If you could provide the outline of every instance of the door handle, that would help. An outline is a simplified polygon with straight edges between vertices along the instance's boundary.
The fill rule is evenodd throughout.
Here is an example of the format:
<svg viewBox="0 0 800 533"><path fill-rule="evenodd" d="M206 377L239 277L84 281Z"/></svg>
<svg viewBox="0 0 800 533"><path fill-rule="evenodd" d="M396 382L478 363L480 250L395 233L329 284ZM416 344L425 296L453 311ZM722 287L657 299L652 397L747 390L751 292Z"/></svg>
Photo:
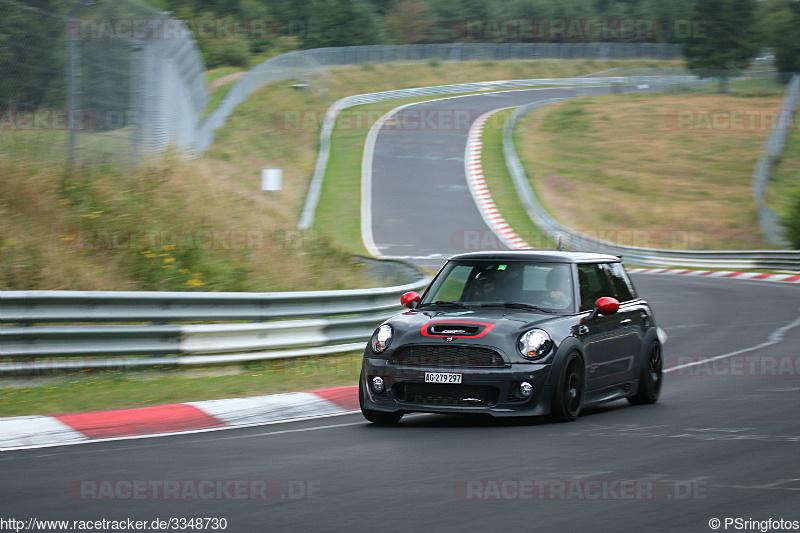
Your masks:
<svg viewBox="0 0 800 533"><path fill-rule="evenodd" d="M622 325L626 325L631 323L633 319L627 318L624 319L622 319L619 324Z"/></svg>

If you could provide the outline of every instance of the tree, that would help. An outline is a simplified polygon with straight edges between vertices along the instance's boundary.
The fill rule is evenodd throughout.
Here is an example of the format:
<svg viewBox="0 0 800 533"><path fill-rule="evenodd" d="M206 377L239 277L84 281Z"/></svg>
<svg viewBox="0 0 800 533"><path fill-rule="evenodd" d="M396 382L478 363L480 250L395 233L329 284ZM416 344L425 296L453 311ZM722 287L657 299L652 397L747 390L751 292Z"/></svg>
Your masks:
<svg viewBox="0 0 800 533"><path fill-rule="evenodd" d="M785 237L792 248L800 249L800 194L797 194L789 210L787 215L783 218L782 223L785 229Z"/></svg>
<svg viewBox="0 0 800 533"><path fill-rule="evenodd" d="M64 107L65 40L66 22L56 14L56 10L50 1L30 2L38 9L32 9L13 3L0 3L0 114L8 109L25 110L33 110L43 106Z"/></svg>
<svg viewBox="0 0 800 533"><path fill-rule="evenodd" d="M764 5L760 23L760 31L763 43L773 49L775 58L775 66L785 80L788 81L790 73L800 72L800 15L800 2L789 0L772 0Z"/></svg>
<svg viewBox="0 0 800 533"><path fill-rule="evenodd" d="M310 32L306 43L310 48L379 44L385 42L384 29L382 22L372 10L372 5L362 0L316 0L313 4L309 26Z"/></svg>
<svg viewBox="0 0 800 533"><path fill-rule="evenodd" d="M428 30L431 25L431 19L427 16L425 3L421 0L398 0L393 6L387 17L387 23L397 41L402 44L411 44L423 42L428 39Z"/></svg>
<svg viewBox="0 0 800 533"><path fill-rule="evenodd" d="M725 92L727 88L727 79L745 68L758 51L755 27L755 0L698 0L692 14L693 29L683 44L683 52L687 60L687 67L704 77L720 77L720 92Z"/></svg>

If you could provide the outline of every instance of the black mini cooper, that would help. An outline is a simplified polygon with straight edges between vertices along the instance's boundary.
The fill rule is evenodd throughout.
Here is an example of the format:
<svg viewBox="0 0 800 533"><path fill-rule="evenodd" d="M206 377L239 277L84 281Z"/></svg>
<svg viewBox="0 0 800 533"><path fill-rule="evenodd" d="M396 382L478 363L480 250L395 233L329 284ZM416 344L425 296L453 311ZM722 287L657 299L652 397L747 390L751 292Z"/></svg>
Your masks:
<svg viewBox="0 0 800 533"><path fill-rule="evenodd" d="M409 310L386 321L376 329L365 350L359 384L360 407L366 419L379 424L397 423L405 413L486 413L496 416L530 416L549 415L555 421L573 421L584 406L624 398L634 405L656 403L662 383L662 346L652 310L638 295L619 258L600 254L556 251L511 251L507 252L477 252L458 255L447 262L421 297L413 292L404 294L400 302Z"/></svg>

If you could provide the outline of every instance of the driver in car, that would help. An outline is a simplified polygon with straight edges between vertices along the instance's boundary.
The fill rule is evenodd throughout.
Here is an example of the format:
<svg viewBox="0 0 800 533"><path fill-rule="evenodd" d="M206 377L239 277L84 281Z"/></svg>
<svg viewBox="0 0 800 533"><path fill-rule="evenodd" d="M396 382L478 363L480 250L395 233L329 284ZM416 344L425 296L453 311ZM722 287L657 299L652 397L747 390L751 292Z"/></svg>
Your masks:
<svg viewBox="0 0 800 533"><path fill-rule="evenodd" d="M571 303L571 294L569 276L569 272L567 269L555 267L549 272L546 279L546 283L547 297L545 301L541 302L542 305L556 309L563 309L568 307Z"/></svg>
<svg viewBox="0 0 800 533"><path fill-rule="evenodd" d="M497 272L492 270L487 270L482 272L477 276L475 294L477 298L486 301L497 300L499 297L499 290L497 276Z"/></svg>

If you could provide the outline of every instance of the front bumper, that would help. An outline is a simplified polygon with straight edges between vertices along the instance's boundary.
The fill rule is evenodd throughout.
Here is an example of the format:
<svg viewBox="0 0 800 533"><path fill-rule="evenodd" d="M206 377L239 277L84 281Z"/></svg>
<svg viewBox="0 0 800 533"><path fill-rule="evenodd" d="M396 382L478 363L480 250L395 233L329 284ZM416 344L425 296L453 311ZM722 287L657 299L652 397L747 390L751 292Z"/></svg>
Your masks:
<svg viewBox="0 0 800 533"><path fill-rule="evenodd" d="M473 414L484 413L499 417L514 416L533 416L549 414L553 388L549 381L552 364L515 363L503 368L440 368L393 365L386 359L364 357L361 375L363 393L363 408L378 411L389 412L466 413ZM462 383L458 385L425 383L425 372L457 373L462 375ZM521 398L515 392L519 383L526 381L533 385L533 392L529 398ZM371 383L374 376L382 377L385 385L383 393L374 392Z"/></svg>

